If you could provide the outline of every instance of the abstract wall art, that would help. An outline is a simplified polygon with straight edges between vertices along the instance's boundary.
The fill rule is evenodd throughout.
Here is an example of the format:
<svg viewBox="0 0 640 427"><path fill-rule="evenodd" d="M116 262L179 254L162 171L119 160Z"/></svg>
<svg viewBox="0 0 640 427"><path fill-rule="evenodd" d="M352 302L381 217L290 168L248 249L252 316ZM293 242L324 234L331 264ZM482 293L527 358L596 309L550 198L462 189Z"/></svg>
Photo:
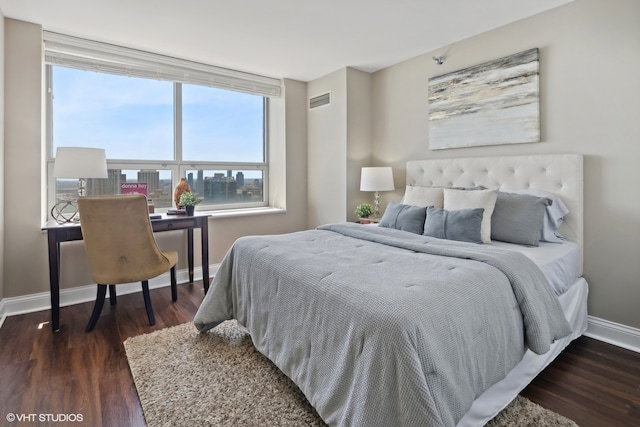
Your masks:
<svg viewBox="0 0 640 427"><path fill-rule="evenodd" d="M534 48L529 50L429 79L428 90L429 114L429 146L431 150L474 146L540 142L539 71L539 62L538 49Z"/></svg>

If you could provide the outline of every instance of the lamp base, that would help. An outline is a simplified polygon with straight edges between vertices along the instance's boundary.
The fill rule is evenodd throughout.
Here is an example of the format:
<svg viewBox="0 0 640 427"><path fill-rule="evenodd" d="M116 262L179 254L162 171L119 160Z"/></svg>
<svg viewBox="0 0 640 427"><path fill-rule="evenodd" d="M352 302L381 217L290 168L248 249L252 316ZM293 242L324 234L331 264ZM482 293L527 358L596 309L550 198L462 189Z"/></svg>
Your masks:
<svg viewBox="0 0 640 427"><path fill-rule="evenodd" d="M74 222L78 222L80 218L79 217L78 207L76 201L63 201L54 205L51 211L51 216L57 223L61 224Z"/></svg>
<svg viewBox="0 0 640 427"><path fill-rule="evenodd" d="M380 201L380 196L378 191L375 191L374 196L374 208L373 217L376 218L380 218L380 207L379 209Z"/></svg>

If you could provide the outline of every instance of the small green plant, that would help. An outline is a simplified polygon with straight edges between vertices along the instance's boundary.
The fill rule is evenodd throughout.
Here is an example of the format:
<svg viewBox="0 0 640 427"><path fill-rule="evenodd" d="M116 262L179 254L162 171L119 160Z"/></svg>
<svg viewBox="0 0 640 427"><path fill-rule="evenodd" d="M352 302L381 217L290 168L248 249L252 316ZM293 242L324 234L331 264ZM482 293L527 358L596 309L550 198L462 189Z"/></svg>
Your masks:
<svg viewBox="0 0 640 427"><path fill-rule="evenodd" d="M355 214L360 218L367 218L373 214L373 209L372 205L368 204L362 204L358 205L355 211Z"/></svg>
<svg viewBox="0 0 640 427"><path fill-rule="evenodd" d="M195 193L187 192L185 192L180 196L179 203L180 206L194 206L198 205L201 201L201 199L197 197Z"/></svg>

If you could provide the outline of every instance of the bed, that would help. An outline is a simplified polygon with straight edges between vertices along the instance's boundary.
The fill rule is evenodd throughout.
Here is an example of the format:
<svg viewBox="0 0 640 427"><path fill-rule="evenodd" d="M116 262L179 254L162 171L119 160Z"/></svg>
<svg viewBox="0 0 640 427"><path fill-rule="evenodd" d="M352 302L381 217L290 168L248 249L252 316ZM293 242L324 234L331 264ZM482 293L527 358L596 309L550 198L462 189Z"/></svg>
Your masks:
<svg viewBox="0 0 640 427"><path fill-rule="evenodd" d="M573 340L586 330L586 301L588 285L582 276L583 217L582 156L576 155L541 155L408 161L407 166L407 188L402 202L388 207L380 227L373 227L347 223L326 225L313 230L276 236L255 236L238 239L224 259L193 322L201 333L232 317L248 329L255 346L296 383L321 416L329 425L392 425L481 426L498 413ZM554 235L534 246L485 240L486 208L460 206L461 200L494 197L489 220L504 212L505 201L522 198L544 200L544 220L551 218L552 206L564 205L566 210L554 225ZM406 230L399 218L415 219L424 210L424 230L433 217L447 225L433 230L449 233L445 239ZM440 192L446 196L442 209L411 201L416 194ZM470 231L473 239L483 238L483 244L448 239L459 231L464 236L471 221L478 226ZM457 213L468 214L461 229L451 222ZM492 229L519 236L521 230L496 225ZM534 232L544 239L546 223ZM532 232L526 226L522 238L531 238ZM503 198L499 209L493 194Z"/></svg>

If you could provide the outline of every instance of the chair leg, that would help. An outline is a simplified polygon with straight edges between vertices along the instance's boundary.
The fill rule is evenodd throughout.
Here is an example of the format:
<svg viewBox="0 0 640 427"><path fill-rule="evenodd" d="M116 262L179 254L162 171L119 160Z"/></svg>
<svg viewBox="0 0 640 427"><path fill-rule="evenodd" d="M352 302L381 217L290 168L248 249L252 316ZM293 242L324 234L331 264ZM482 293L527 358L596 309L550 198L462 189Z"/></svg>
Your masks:
<svg viewBox="0 0 640 427"><path fill-rule="evenodd" d="M175 302L177 301L177 287L176 272L176 268L174 265L171 269L170 273L171 277L171 287L172 301Z"/></svg>
<svg viewBox="0 0 640 427"><path fill-rule="evenodd" d="M115 285L109 285L109 292L110 304L111 306L115 306L117 303L117 299Z"/></svg>
<svg viewBox="0 0 640 427"><path fill-rule="evenodd" d="M155 320L152 307L149 291L148 281L142 281L143 296L144 298L145 306L147 313L149 321L149 323L151 326L155 325Z"/></svg>
<svg viewBox="0 0 640 427"><path fill-rule="evenodd" d="M97 295L93 311L88 324L87 325L85 331L89 332L93 330L100 316L104 303L106 295L107 285L98 284Z"/></svg>

